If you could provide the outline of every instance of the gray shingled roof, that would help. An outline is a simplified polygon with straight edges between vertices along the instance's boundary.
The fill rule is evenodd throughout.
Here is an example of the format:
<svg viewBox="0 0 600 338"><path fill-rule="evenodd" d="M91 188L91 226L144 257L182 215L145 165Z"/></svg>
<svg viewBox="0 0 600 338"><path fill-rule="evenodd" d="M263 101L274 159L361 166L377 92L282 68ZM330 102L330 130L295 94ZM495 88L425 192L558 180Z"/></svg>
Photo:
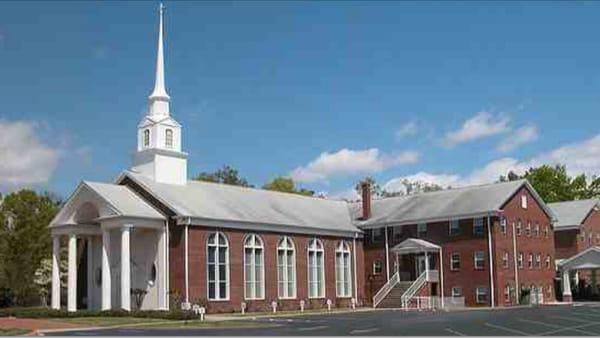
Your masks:
<svg viewBox="0 0 600 338"><path fill-rule="evenodd" d="M158 183L140 174L129 172L123 173L146 189L181 217L230 222L241 222L266 225L299 227L313 230L326 230L338 232L361 232L353 224L350 215L347 202L341 201L329 200L292 194L213 183L196 181L190 181L185 185L177 185Z"/></svg>
<svg viewBox="0 0 600 338"><path fill-rule="evenodd" d="M507 182L458 188L399 197L372 200L372 216L369 220L361 222L358 225L366 227L387 224L407 224L456 218L471 217L482 215L497 211L523 186L527 186L534 196L540 201L542 206L549 215L553 215L526 180L519 180ZM360 205L354 204L352 209L356 220L360 216Z"/></svg>
<svg viewBox="0 0 600 338"><path fill-rule="evenodd" d="M587 200L580 200L564 202L549 203L548 206L555 214L557 218L557 222L555 225L555 230L558 230L566 228L577 227L583 223L585 219L595 206L599 204L599 200L595 199L589 199Z"/></svg>
<svg viewBox="0 0 600 338"><path fill-rule="evenodd" d="M123 216L144 218L165 219L165 217L129 188L125 186L119 185L95 182L84 181L83 184L91 189L95 192L114 208L116 212Z"/></svg>

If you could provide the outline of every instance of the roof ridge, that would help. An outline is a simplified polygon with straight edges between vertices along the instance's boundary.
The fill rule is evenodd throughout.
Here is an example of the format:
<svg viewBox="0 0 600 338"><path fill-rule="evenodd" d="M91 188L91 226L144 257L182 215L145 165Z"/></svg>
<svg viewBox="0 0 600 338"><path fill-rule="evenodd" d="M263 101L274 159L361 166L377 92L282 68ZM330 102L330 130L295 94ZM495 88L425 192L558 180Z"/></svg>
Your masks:
<svg viewBox="0 0 600 338"><path fill-rule="evenodd" d="M574 203L593 202L600 203L600 199L598 198L591 198L587 199L578 199L567 201L560 201L548 203L546 204L550 205L554 205L563 204Z"/></svg>

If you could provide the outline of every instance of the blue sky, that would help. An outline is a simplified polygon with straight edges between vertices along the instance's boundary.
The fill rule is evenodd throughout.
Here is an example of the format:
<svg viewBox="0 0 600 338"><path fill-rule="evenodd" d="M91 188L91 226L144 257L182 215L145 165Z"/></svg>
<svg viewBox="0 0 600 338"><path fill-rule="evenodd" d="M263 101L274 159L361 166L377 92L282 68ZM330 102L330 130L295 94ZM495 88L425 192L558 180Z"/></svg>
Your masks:
<svg viewBox="0 0 600 338"><path fill-rule="evenodd" d="M252 183L259 186L276 175L291 175L305 187L344 197L359 178L370 175L393 190L397 178L405 177L452 185L487 183L509 169L520 170L543 163L566 162L571 173L600 174L600 2L485 2L426 2L167 2L166 22L166 75L173 116L183 125L184 150L190 153L189 174L216 169L225 163L236 167ZM0 160L0 192L25 187L50 190L67 197L81 179L108 181L128 166L135 146L135 129L146 108L146 98L152 89L158 2L6 2L0 12Z"/></svg>

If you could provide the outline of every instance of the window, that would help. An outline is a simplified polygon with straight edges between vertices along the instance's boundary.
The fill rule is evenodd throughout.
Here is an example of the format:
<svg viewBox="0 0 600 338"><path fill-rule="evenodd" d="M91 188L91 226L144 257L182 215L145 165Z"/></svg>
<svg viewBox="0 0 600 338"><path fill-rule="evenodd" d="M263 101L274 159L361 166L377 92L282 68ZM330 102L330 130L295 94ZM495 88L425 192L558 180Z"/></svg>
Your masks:
<svg viewBox="0 0 600 338"><path fill-rule="evenodd" d="M551 267L551 259L550 255L548 255L546 256L545 265L546 269L550 269Z"/></svg>
<svg viewBox="0 0 600 338"><path fill-rule="evenodd" d="M500 229L502 234L506 234L507 232L507 219L505 217L501 217L500 222Z"/></svg>
<svg viewBox="0 0 600 338"><path fill-rule="evenodd" d="M519 220L518 219L516 229L517 235L519 235L519 237L522 233L522 222L523 221Z"/></svg>
<svg viewBox="0 0 600 338"><path fill-rule="evenodd" d="M538 223L536 223L534 227L534 235L535 237L539 237L540 233L540 227Z"/></svg>
<svg viewBox="0 0 600 338"><path fill-rule="evenodd" d="M317 239L314 239L310 241L308 249L308 278L309 298L323 298L325 293L324 258L324 254L323 245L321 241Z"/></svg>
<svg viewBox="0 0 600 338"><path fill-rule="evenodd" d="M157 276L157 267L155 263L153 263L150 270L150 276L149 274L148 284L152 286L155 284Z"/></svg>
<svg viewBox="0 0 600 338"><path fill-rule="evenodd" d="M385 237L384 233L383 228L374 228L372 232L372 241L374 242L378 242L383 241Z"/></svg>
<svg viewBox="0 0 600 338"><path fill-rule="evenodd" d="M264 250L263 243L259 236L254 234L252 234L247 236L244 242L244 271L245 293L245 299L264 299Z"/></svg>
<svg viewBox="0 0 600 338"><path fill-rule="evenodd" d="M377 260L373 262L373 273L374 275L378 275L382 273L383 267L382 261L381 260Z"/></svg>
<svg viewBox="0 0 600 338"><path fill-rule="evenodd" d="M545 238L548 238L549 236L549 230L548 226L545 226L544 229L544 234Z"/></svg>
<svg viewBox="0 0 600 338"><path fill-rule="evenodd" d="M535 255L535 268L537 269L541 269L541 253L540 255L539 253Z"/></svg>
<svg viewBox="0 0 600 338"><path fill-rule="evenodd" d="M398 239L402 238L403 233L403 229L402 226L391 227L392 238L394 239Z"/></svg>
<svg viewBox="0 0 600 338"><path fill-rule="evenodd" d="M509 253L506 251L505 251L502 258L503 266L506 269L510 268L509 267Z"/></svg>
<svg viewBox="0 0 600 338"><path fill-rule="evenodd" d="M449 234L452 235L456 235L460 234L460 225L458 220L451 220L449 223Z"/></svg>
<svg viewBox="0 0 600 338"><path fill-rule="evenodd" d="M278 247L278 294L279 298L296 298L296 277L295 254L294 245L290 237L283 237L280 241Z"/></svg>
<svg viewBox="0 0 600 338"><path fill-rule="evenodd" d="M594 233L590 232L588 238L588 244L591 245L593 244L593 234Z"/></svg>
<svg viewBox="0 0 600 338"><path fill-rule="evenodd" d="M102 283L102 270L99 266L99 268L96 268L95 273L95 282L97 287L101 287Z"/></svg>
<svg viewBox="0 0 600 338"><path fill-rule="evenodd" d="M529 253L528 258L528 268L531 269L533 268L533 254Z"/></svg>
<svg viewBox="0 0 600 338"><path fill-rule="evenodd" d="M581 240L582 240L584 241L586 237L585 236L585 231L583 228L581 231Z"/></svg>
<svg viewBox="0 0 600 338"><path fill-rule="evenodd" d="M338 246L336 250L336 293L338 297L349 297L352 295L351 286L351 252L348 243L344 241L341 241Z"/></svg>
<svg viewBox="0 0 600 338"><path fill-rule="evenodd" d="M143 133L143 143L144 147L149 147L150 143L150 130L146 129Z"/></svg>
<svg viewBox="0 0 600 338"><path fill-rule="evenodd" d="M528 205L527 206L528 202L527 197L526 195L522 195L521 198L521 206L523 209L527 209Z"/></svg>
<svg viewBox="0 0 600 338"><path fill-rule="evenodd" d="M473 235L478 236L483 236L484 232L484 225L483 218L475 218L473 221Z"/></svg>
<svg viewBox="0 0 600 338"><path fill-rule="evenodd" d="M486 287L477 287L476 290L476 302L479 304L487 303L488 301L488 288Z"/></svg>
<svg viewBox="0 0 600 338"><path fill-rule="evenodd" d="M518 257L518 268L521 269L523 268L523 263L524 257L522 252L519 252Z"/></svg>
<svg viewBox="0 0 600 338"><path fill-rule="evenodd" d="M166 129L165 134L165 146L168 148L173 148L173 131L170 129Z"/></svg>
<svg viewBox="0 0 600 338"><path fill-rule="evenodd" d="M525 235L528 237L532 236L531 235L531 222L528 221L525 231Z"/></svg>
<svg viewBox="0 0 600 338"><path fill-rule="evenodd" d="M451 293L451 297L455 298L458 297L462 297L462 288L460 287L452 287Z"/></svg>
<svg viewBox="0 0 600 338"><path fill-rule="evenodd" d="M452 253L451 256L450 263L450 267L452 271L456 271L460 269L460 254L458 253Z"/></svg>
<svg viewBox="0 0 600 338"><path fill-rule="evenodd" d="M427 231L427 224L425 223L421 223L417 224L417 237L421 237L425 235Z"/></svg>
<svg viewBox="0 0 600 338"><path fill-rule="evenodd" d="M511 302L511 298L510 294L511 292L511 288L509 284L506 284L504 291L504 297L505 303L509 303Z"/></svg>
<svg viewBox="0 0 600 338"><path fill-rule="evenodd" d="M228 243L226 238L221 232L211 234L208 238L208 243L207 247L208 253L207 259L208 279L208 296L209 300L227 300L229 297L229 258Z"/></svg>
<svg viewBox="0 0 600 338"><path fill-rule="evenodd" d="M474 253L474 268L478 270L480 270L484 268L484 263L485 255L483 251L477 251L475 252Z"/></svg>

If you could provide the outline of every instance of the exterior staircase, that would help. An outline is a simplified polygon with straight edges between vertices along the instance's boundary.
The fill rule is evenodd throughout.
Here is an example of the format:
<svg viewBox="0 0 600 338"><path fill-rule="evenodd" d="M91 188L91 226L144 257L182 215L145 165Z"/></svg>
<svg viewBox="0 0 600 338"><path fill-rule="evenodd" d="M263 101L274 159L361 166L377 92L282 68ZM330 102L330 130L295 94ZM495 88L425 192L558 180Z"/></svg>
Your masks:
<svg viewBox="0 0 600 338"><path fill-rule="evenodd" d="M385 298L376 306L379 308L402 308L402 297L405 293L411 286L413 283L413 281L403 281L405 282L400 282L395 285L389 292Z"/></svg>

